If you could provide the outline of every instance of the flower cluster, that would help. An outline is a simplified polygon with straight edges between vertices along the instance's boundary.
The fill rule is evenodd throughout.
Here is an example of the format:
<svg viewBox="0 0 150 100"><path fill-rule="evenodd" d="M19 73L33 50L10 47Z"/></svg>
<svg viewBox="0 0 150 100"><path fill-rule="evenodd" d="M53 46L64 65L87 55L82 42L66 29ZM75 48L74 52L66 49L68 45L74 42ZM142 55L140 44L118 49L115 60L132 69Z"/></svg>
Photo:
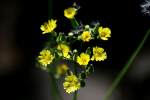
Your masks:
<svg viewBox="0 0 150 100"><path fill-rule="evenodd" d="M69 32L68 33L56 32L55 30L57 27L57 20L53 19L48 20L48 22L45 22L40 28L42 32L42 34L46 34L50 35L51 41L49 41L50 45L46 46L40 53L37 59L42 69L49 71L53 74L54 74L55 78L59 79L60 77L65 75L65 77L63 85L67 93L71 93L76 91L85 86L85 82L84 82L88 75L94 71L94 68L92 64L93 61L103 61L107 58L107 54L103 47L98 46L98 44L92 47L90 47L90 46L83 50L82 44L83 46L85 43L92 42L92 40L104 41L108 40L111 36L111 32L110 28L101 26L100 25L99 23L95 23L94 25L84 25L80 23L75 19L75 14L76 16L80 7L75 4L70 7L64 10L64 16L71 21L71 22L73 29ZM77 49L73 49L74 43L75 43L77 42L79 43L80 49L76 48ZM64 60L68 62L69 63L65 63L57 64L57 62ZM58 66L53 66L56 64ZM52 71L51 67L52 68L54 69ZM73 68L74 70L71 69Z"/></svg>

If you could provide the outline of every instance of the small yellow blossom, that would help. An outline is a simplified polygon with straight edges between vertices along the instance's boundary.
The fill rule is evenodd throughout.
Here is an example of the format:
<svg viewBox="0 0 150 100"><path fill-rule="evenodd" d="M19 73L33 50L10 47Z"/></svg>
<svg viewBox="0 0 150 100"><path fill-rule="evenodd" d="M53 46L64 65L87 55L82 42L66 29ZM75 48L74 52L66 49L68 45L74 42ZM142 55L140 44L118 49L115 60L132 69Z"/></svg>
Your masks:
<svg viewBox="0 0 150 100"><path fill-rule="evenodd" d="M106 59L107 59L107 55L105 51L104 53L104 49L96 46L97 47L93 47L93 55L91 59L93 61L94 60L98 61L102 61Z"/></svg>
<svg viewBox="0 0 150 100"><path fill-rule="evenodd" d="M63 82L64 89L65 89L67 93L71 93L76 91L80 89L80 82L78 80L77 76L72 74L67 76L66 76L64 84Z"/></svg>
<svg viewBox="0 0 150 100"><path fill-rule="evenodd" d="M66 73L68 70L69 69L67 65L65 64L59 64L57 67L56 72L58 75L62 75Z"/></svg>
<svg viewBox="0 0 150 100"><path fill-rule="evenodd" d="M77 56L77 63L79 63L81 65L88 65L88 64L90 60L90 55L85 53L81 53L80 56Z"/></svg>
<svg viewBox="0 0 150 100"><path fill-rule="evenodd" d="M56 25L57 20L56 20L50 19L52 20L48 20L48 22L46 22L42 25L41 25L40 29L43 31L42 34L48 33L53 31L57 26L57 23Z"/></svg>
<svg viewBox="0 0 150 100"><path fill-rule="evenodd" d="M41 54L37 57L39 58L38 62L44 66L45 66L45 67L53 61L54 57L50 51L48 50L43 50L39 53Z"/></svg>
<svg viewBox="0 0 150 100"><path fill-rule="evenodd" d="M100 38L103 40L108 40L109 37L111 37L111 29L106 27L107 28L99 27L98 31L99 33Z"/></svg>
<svg viewBox="0 0 150 100"><path fill-rule="evenodd" d="M89 42L91 39L91 33L88 31L84 31L81 36L81 39L85 42Z"/></svg>
<svg viewBox="0 0 150 100"><path fill-rule="evenodd" d="M77 12L77 9L73 8L75 7L71 7L69 8L64 10L64 16L68 18L69 19L73 19Z"/></svg>
<svg viewBox="0 0 150 100"><path fill-rule="evenodd" d="M70 47L68 45L64 44L59 44L57 47L57 49L61 51L64 57L69 59L70 57L69 53L70 49Z"/></svg>

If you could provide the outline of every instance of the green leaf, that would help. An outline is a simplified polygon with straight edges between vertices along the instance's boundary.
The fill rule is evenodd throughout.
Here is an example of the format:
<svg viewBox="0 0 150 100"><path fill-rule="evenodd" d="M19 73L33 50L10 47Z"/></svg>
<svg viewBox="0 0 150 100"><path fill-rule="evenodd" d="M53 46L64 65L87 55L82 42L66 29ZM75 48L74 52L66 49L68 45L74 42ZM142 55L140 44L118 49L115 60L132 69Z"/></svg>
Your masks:
<svg viewBox="0 0 150 100"><path fill-rule="evenodd" d="M71 23L73 28L75 28L79 27L79 24L75 18L73 18L72 20L71 18Z"/></svg>
<svg viewBox="0 0 150 100"><path fill-rule="evenodd" d="M89 47L86 49L86 53L90 55L91 55L91 48Z"/></svg>
<svg viewBox="0 0 150 100"><path fill-rule="evenodd" d="M56 42L59 43L66 40L64 35L62 34L64 33L59 33L58 37L56 38Z"/></svg>
<svg viewBox="0 0 150 100"><path fill-rule="evenodd" d="M94 37L98 39L99 37L99 32L98 31L100 24L99 24L93 28L93 33Z"/></svg>
<svg viewBox="0 0 150 100"><path fill-rule="evenodd" d="M92 64L91 64L87 66L86 71L87 76L88 75L94 72L94 68Z"/></svg>

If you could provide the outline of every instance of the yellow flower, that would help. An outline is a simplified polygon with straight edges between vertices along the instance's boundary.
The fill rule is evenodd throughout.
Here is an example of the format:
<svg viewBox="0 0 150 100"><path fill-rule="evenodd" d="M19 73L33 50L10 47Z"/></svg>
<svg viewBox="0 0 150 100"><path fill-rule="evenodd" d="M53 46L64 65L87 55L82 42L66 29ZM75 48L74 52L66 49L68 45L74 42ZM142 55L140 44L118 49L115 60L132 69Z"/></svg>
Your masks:
<svg viewBox="0 0 150 100"><path fill-rule="evenodd" d="M48 50L43 50L39 53L41 54L37 57L39 58L38 62L44 66L45 66L45 67L53 61L54 57L50 51Z"/></svg>
<svg viewBox="0 0 150 100"><path fill-rule="evenodd" d="M63 83L64 89L65 89L67 93L71 93L76 91L80 89L80 82L78 80L77 76L72 74L70 75L69 75L65 78L65 82Z"/></svg>
<svg viewBox="0 0 150 100"><path fill-rule="evenodd" d="M77 12L77 9L76 9L72 7L69 8L64 10L64 16L68 18L69 19L73 19Z"/></svg>
<svg viewBox="0 0 150 100"><path fill-rule="evenodd" d="M111 37L111 32L110 28L105 27L107 28L99 27L98 31L99 33L100 38L103 40L108 40L109 37Z"/></svg>
<svg viewBox="0 0 150 100"><path fill-rule="evenodd" d="M91 35L89 31L84 31L81 36L81 39L85 42L89 42L91 39Z"/></svg>
<svg viewBox="0 0 150 100"><path fill-rule="evenodd" d="M53 31L57 26L57 23L56 25L57 20L56 20L50 19L52 20L48 20L48 22L46 22L42 25L41 25L40 29L43 31L42 34L48 33Z"/></svg>
<svg viewBox="0 0 150 100"><path fill-rule="evenodd" d="M65 64L59 64L57 67L56 72L58 75L62 75L66 73L68 70L69 69L67 65Z"/></svg>
<svg viewBox="0 0 150 100"><path fill-rule="evenodd" d="M88 65L88 64L90 60L90 55L85 53L81 53L80 56L77 56L77 63L79 63L81 65Z"/></svg>
<svg viewBox="0 0 150 100"><path fill-rule="evenodd" d="M107 59L107 55L105 51L104 53L104 49L99 47L93 47L93 55L91 59L93 61L94 60L98 61L102 61L106 59Z"/></svg>
<svg viewBox="0 0 150 100"><path fill-rule="evenodd" d="M64 44L59 44L57 47L57 49L61 51L64 57L69 59L70 57L69 53L70 49L68 45ZM59 55L61 55L60 53Z"/></svg>

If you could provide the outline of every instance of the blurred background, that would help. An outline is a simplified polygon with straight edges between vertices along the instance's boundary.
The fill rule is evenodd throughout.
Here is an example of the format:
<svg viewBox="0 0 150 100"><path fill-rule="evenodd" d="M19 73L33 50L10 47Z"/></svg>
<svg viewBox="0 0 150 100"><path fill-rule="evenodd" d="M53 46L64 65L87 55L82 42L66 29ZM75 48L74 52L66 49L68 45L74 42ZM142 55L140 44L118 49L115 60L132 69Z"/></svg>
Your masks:
<svg viewBox="0 0 150 100"><path fill-rule="evenodd" d="M134 51L140 42L147 31L150 27L150 15L142 13L140 5L146 1L142 0L129 0L123 1L115 0L117 1L107 0L68 0L48 0L44 0L40 1L34 0L1 0L0 3L0 93L0 100L6 100L10 99L19 100L53 100L51 97L50 84L50 80L48 74L35 66L35 59L39 52L42 48L43 44L46 40L45 36L41 35L40 26L43 22L47 21L50 16L58 20L58 26L57 31L69 31L70 27L68 27L69 23L69 21L63 17L63 10L71 5L74 1L78 3L81 7L76 18L86 25L93 21L100 21L101 25L105 27L110 27L112 30L112 38L108 41L102 43L102 45L105 49L108 55L108 58L105 62L95 63L95 72L87 79L87 83L86 87L81 89L79 93L80 93L79 100L101 100L114 79L123 67L130 56ZM149 37L140 53L136 58L134 62L126 75L114 93L110 100L150 100L150 90L149 86L150 82L150 35ZM71 100L71 95L65 94L62 88L62 84L59 83L61 91L65 98L65 100ZM63 23L68 23L68 24L63 25ZM113 54L113 61L112 58L112 52Z"/></svg>

